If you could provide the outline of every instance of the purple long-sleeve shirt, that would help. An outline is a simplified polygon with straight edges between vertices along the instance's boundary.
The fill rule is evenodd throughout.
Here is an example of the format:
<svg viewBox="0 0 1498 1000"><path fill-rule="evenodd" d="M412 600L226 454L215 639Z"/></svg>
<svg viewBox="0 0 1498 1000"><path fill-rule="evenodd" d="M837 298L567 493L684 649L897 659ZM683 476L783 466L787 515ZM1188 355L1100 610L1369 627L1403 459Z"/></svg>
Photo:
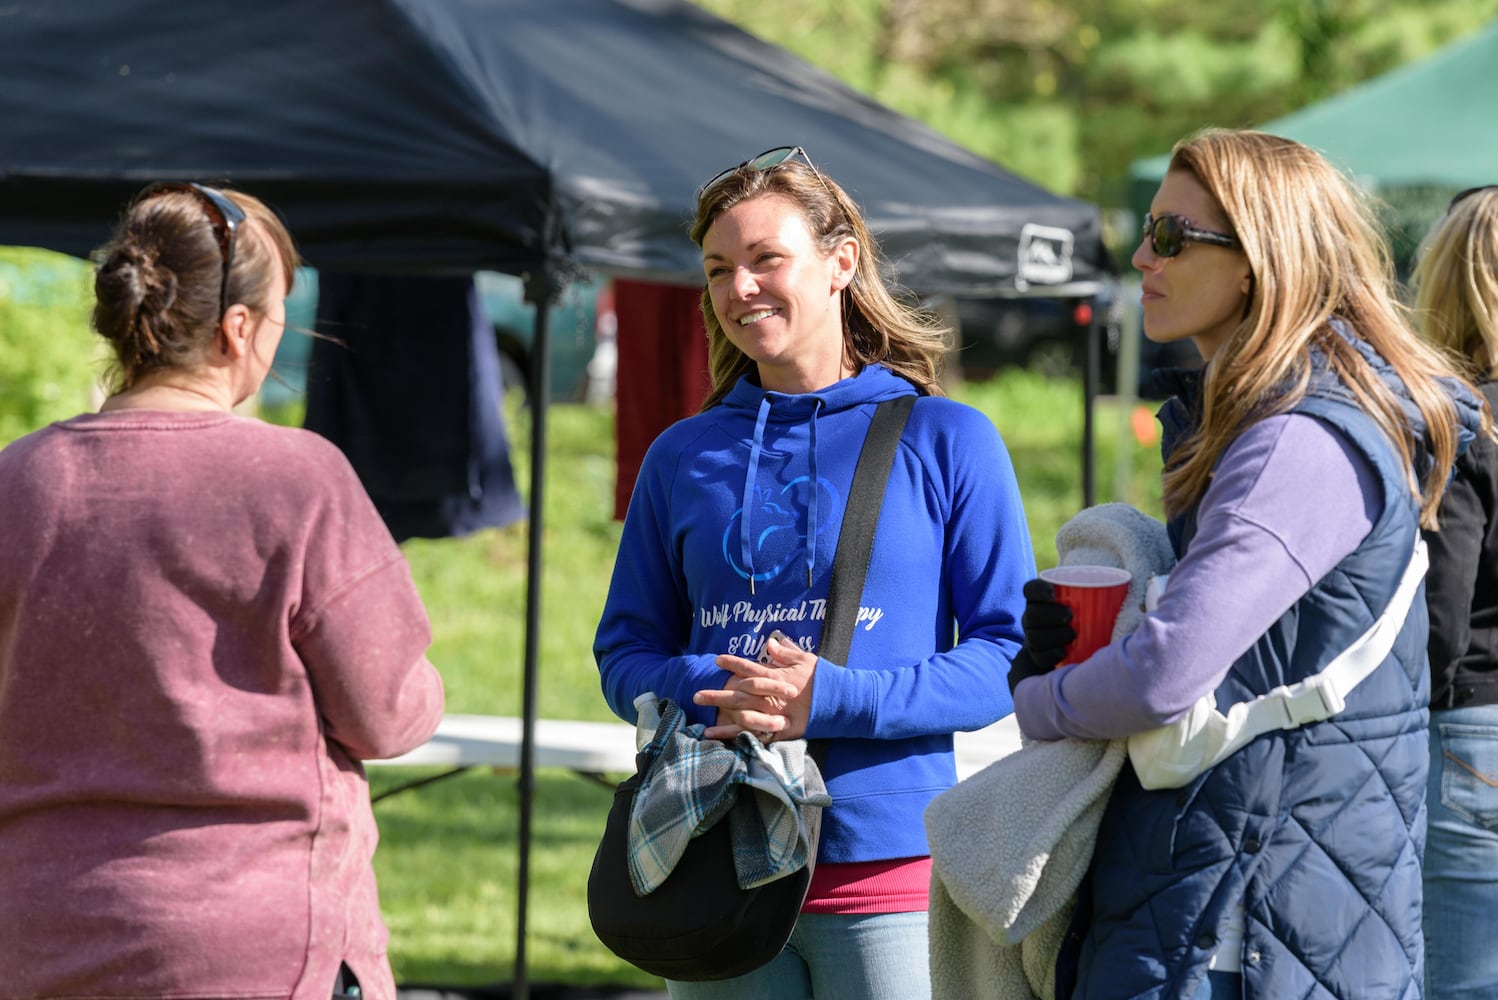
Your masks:
<svg viewBox="0 0 1498 1000"><path fill-rule="evenodd" d="M1084 662L1021 682L1015 693L1015 711L1022 731L1031 739L1120 738L1171 723L1222 682L1233 663L1281 616L1364 539L1383 509L1383 493L1369 462L1340 433L1310 415L1288 414L1265 419L1246 430L1226 451L1199 508L1197 535L1174 569L1158 605L1131 634L1099 651Z"/></svg>

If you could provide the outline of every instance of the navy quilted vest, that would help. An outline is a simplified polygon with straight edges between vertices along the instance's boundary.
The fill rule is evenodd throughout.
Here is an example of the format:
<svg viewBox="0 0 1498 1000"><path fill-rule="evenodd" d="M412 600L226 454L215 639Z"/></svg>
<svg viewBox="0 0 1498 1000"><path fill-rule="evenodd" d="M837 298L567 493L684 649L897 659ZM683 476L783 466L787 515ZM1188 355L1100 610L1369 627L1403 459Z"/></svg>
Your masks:
<svg viewBox="0 0 1498 1000"><path fill-rule="evenodd" d="M1078 998L1189 998L1202 980L1231 907L1244 905L1242 968L1246 998L1327 998L1373 1000L1420 998L1423 973L1420 860L1424 842L1429 680L1426 659L1427 620L1422 587L1390 655L1349 697L1346 711L1330 720L1260 737L1183 789L1145 791L1127 766L1110 799L1079 910L1078 931L1086 924L1078 967L1060 969L1063 982L1076 975ZM1363 452L1383 482L1385 509L1365 541L1297 603L1235 664L1215 695L1221 708L1315 673L1368 627L1387 603L1408 560L1418 531L1418 513L1396 454L1373 422L1334 390L1311 395L1296 409L1334 425ZM1190 414L1190 403L1176 399L1163 410L1168 449ZM1189 547L1195 527L1194 513L1169 526L1178 556Z"/></svg>

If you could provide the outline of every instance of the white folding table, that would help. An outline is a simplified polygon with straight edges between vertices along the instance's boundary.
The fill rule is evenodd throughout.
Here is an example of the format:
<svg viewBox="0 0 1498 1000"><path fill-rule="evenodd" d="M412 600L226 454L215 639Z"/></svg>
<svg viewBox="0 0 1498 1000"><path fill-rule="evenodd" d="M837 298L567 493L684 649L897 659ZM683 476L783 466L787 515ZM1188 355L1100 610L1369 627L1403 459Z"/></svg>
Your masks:
<svg viewBox="0 0 1498 1000"><path fill-rule="evenodd" d="M423 745L400 757L367 762L372 765L409 766L445 766L455 770L385 791L381 797L442 778L458 770L481 766L499 769L518 769L522 737L522 720L516 717L464 714L445 714L434 735ZM539 767L561 767L611 786L609 775L627 775L635 769L634 727L621 721L598 722L574 720L536 719L534 734L535 765ZM958 732L954 738L958 779L967 777L1020 746L1017 726L1012 715L976 732Z"/></svg>

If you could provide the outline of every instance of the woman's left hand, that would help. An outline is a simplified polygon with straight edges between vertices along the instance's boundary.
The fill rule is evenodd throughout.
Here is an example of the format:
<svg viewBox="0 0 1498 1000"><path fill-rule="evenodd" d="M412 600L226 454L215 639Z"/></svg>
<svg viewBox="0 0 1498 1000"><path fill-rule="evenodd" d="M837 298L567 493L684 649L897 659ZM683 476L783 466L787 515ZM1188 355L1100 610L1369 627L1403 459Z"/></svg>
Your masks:
<svg viewBox="0 0 1498 1000"><path fill-rule="evenodd" d="M716 665L732 674L722 689L703 689L694 694L694 704L718 708L717 723L705 731L704 738L731 740L741 731L752 732L767 743L780 739L797 739L804 735L809 716L812 679L818 660L817 656L794 645L771 638L765 643L770 658L766 664L725 653L716 657Z"/></svg>

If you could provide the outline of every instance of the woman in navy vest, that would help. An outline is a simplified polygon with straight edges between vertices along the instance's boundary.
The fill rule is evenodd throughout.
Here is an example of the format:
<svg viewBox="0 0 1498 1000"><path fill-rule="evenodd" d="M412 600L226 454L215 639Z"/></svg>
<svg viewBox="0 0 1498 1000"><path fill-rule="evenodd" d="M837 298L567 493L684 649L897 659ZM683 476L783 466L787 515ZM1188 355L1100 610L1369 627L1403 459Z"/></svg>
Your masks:
<svg viewBox="0 0 1498 1000"><path fill-rule="evenodd" d="M1498 950L1492 946L1498 923L1498 444L1482 438L1460 458L1438 513L1440 531L1427 533L1431 564L1427 582L1431 683L1431 767L1428 789L1429 826L1424 857L1424 910L1428 996L1437 1000L1490 997L1498 991ZM1416 314L1426 339L1460 357L1491 407L1498 399L1498 264L1498 185L1459 193L1427 242L1414 274Z"/></svg>
<svg viewBox="0 0 1498 1000"><path fill-rule="evenodd" d="M1165 509L1177 562L1162 597L1137 630L1079 664L1051 672L1071 627L1031 631L1012 674L1018 722L1031 739L1122 738L1173 722L1208 693L1221 710L1317 674L1381 616L1412 557L1422 524L1430 527L1452 463L1481 418L1480 401L1413 332L1396 304L1387 252L1362 196L1335 168L1301 144L1260 132L1210 130L1179 143L1150 209L1133 263L1141 271L1144 332L1157 343L1192 340L1206 363L1201 372L1180 376L1176 395L1162 407ZM1421 858L1425 828L1428 679L1424 601L1415 600L1389 652L1333 718L1261 734L1181 788L1146 790L1127 766L1113 788L1060 963L1057 995L1081 998L1415 998L1422 989ZM1056 609L1032 583L1027 620Z"/></svg>

